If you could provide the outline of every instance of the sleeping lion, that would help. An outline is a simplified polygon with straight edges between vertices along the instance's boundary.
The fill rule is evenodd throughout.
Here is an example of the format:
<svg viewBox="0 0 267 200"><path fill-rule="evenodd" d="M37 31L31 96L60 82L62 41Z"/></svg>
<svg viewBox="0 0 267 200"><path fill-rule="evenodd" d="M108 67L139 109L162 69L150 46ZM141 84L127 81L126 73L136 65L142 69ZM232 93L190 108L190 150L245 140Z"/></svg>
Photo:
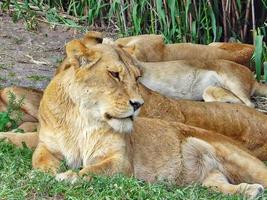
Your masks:
<svg viewBox="0 0 267 200"><path fill-rule="evenodd" d="M232 103L243 103L250 107L254 107L254 105L249 98L253 95L267 96L267 86L257 82L254 78L252 73L248 68L231 61L223 60L176 60L178 61L158 62L144 62L136 61L137 64L142 72L142 77L140 78L140 82L152 90L171 98L178 99L185 99L211 101L216 101Z"/></svg>
<svg viewBox="0 0 267 200"><path fill-rule="evenodd" d="M254 108L254 104L249 100L252 95L267 96L267 86L259 83L255 80L252 73L248 68L236 63L247 64L252 55L254 48L252 45L227 43L214 43L209 46L205 45L187 44L164 44L162 36L156 35L141 35L123 38L120 38L113 43L121 47L137 59L137 64L140 68L143 74L140 81L145 86L168 97L178 99L203 100L207 102L214 101L233 103L242 103Z"/></svg>
<svg viewBox="0 0 267 200"><path fill-rule="evenodd" d="M82 177L90 178L91 174L102 174L110 176L117 173L122 173L128 176L133 175L137 178L150 182L165 181L172 184L183 185L198 183L227 194L241 194L248 198L253 198L262 193L267 185L267 166L234 141L217 133L175 122L169 122L157 119L139 118L138 114L144 102L137 81L141 74L139 69L129 62L121 49L107 45L100 44L87 48L78 40L73 40L66 46L79 46L71 54L67 51L70 67L56 75L45 90L39 107L39 140L33 141L37 146L34 152L32 160L33 168L54 174L59 181L65 180L73 182ZM71 169L82 168L77 173L71 170L58 174L61 159L66 159L67 164Z"/></svg>

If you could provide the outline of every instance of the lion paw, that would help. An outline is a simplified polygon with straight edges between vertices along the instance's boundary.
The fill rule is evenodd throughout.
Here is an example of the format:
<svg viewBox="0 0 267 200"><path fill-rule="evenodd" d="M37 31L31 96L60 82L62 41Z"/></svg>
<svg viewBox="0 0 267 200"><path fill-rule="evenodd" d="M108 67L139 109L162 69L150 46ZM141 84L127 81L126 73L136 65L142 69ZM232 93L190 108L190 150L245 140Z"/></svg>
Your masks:
<svg viewBox="0 0 267 200"><path fill-rule="evenodd" d="M77 182L77 181L79 178L78 174L72 171L73 170L68 170L68 171L61 173L57 174L56 176L56 180L59 181L66 181L71 183L72 184L76 182Z"/></svg>
<svg viewBox="0 0 267 200"><path fill-rule="evenodd" d="M253 184L241 183L240 185L240 189L241 193L249 199L255 199L256 197L264 192L264 187L262 185L258 184Z"/></svg>

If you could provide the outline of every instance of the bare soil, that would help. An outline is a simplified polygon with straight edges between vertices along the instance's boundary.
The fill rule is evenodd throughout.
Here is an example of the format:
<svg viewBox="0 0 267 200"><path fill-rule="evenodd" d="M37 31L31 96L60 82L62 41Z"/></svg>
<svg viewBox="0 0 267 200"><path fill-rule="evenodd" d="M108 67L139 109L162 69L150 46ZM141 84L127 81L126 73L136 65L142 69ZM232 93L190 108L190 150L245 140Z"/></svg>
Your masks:
<svg viewBox="0 0 267 200"><path fill-rule="evenodd" d="M16 23L13 22L11 17L6 14L2 14L0 17L0 87L4 87L14 85L36 88L37 89L44 89L47 85L52 77L57 66L62 60L64 56L64 47L65 43L81 35L76 30L64 27L58 26L52 29L50 24L42 23L38 23L38 31L27 31L22 20Z"/></svg>

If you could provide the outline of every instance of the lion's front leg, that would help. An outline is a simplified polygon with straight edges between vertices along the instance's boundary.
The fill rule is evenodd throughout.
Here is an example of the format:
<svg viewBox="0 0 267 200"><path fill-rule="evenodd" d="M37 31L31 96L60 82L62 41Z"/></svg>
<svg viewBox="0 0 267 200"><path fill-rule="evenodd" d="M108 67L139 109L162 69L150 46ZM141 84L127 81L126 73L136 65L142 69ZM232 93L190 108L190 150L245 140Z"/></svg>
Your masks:
<svg viewBox="0 0 267 200"><path fill-rule="evenodd" d="M65 180L70 182L73 183L77 181L79 177L82 177L86 179L86 180L90 180L90 176L91 174L100 175L106 175L110 176L115 174L118 173L122 173L126 175L131 175L132 173L132 169L130 163L128 160L124 161L120 159L119 160L116 156L112 156L102 160L94 165L90 165L85 167L77 173L74 172L70 170L67 171L59 174L57 174L56 178L59 182Z"/></svg>
<svg viewBox="0 0 267 200"><path fill-rule="evenodd" d="M38 169L44 172L49 172L55 175L57 172L60 166L61 160L51 153L48 149L44 143L39 143L35 150L33 154L32 161L32 165L34 169Z"/></svg>

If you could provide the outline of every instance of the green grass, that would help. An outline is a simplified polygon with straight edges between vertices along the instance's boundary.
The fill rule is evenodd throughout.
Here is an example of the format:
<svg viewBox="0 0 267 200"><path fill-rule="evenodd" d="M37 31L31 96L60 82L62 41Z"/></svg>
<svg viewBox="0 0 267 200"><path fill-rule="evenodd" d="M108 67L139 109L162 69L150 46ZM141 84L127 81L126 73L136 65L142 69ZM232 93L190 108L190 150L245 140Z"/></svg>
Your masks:
<svg viewBox="0 0 267 200"><path fill-rule="evenodd" d="M2 70L6 69L5 65L4 64L0 64L0 70Z"/></svg>
<svg viewBox="0 0 267 200"><path fill-rule="evenodd" d="M16 76L16 73L14 72L10 72L9 71L8 76L11 78Z"/></svg>
<svg viewBox="0 0 267 200"><path fill-rule="evenodd" d="M164 1L160 0L138 0L134 1L130 0L109 0L85 0L81 1L77 0L46 0L42 1L34 0L4 0L0 6L3 11L10 9L13 11L13 20L17 21L22 18L25 22L25 27L30 30L35 30L38 26L37 16L41 14L48 22L54 25L63 25L75 28L81 28L87 26L95 26L110 30L112 29L123 36L149 33L164 34L167 42L189 42L206 44L215 41L227 40L231 38L242 41L251 41L252 35L250 31L253 25L262 31L266 37L266 0L258 0L259 6L246 8L248 0L227 1L227 5L223 6L220 0L216 0L212 1L208 0L168 0ZM249 16L253 9L257 13L256 24L253 24L252 20ZM224 7L226 12L222 12Z"/></svg>
<svg viewBox="0 0 267 200"><path fill-rule="evenodd" d="M169 186L163 183L157 184L151 184L145 183L134 178L128 178L121 175L117 175L113 177L96 176L90 181L81 180L73 185L65 182L58 182L50 175L33 170L32 171L31 162L32 151L26 147L22 148L16 148L12 145L4 142L0 142L0 199L54 199L52 198L61 199L137 199L204 199L236 200L242 198L238 196L227 196L220 193L212 192L206 188L195 185L186 187ZM267 190L264 195L264 198L267 198Z"/></svg>
<svg viewBox="0 0 267 200"><path fill-rule="evenodd" d="M36 82L38 81L49 80L50 80L50 78L46 76L34 75L30 75L32 76L28 76L27 78Z"/></svg>
<svg viewBox="0 0 267 200"><path fill-rule="evenodd" d="M0 77L0 82L4 82L8 80L5 78Z"/></svg>
<svg viewBox="0 0 267 200"><path fill-rule="evenodd" d="M0 132L7 131L17 128L18 123L20 122L23 116L23 114L20 109L23 103L24 97L18 97L14 95L14 94L10 92L8 95L8 103L6 111L4 111L0 112Z"/></svg>

